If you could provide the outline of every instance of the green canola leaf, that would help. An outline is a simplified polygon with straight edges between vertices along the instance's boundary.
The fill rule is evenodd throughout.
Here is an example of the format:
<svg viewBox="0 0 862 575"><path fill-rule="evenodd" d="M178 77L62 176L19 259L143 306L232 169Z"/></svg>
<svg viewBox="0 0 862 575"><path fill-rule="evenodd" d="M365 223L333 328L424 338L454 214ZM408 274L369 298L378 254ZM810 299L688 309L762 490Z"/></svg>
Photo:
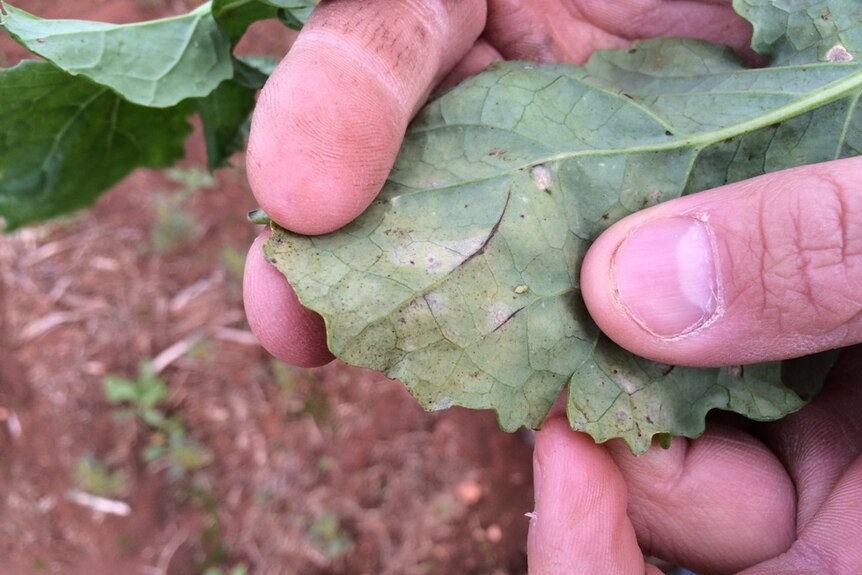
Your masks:
<svg viewBox="0 0 862 575"><path fill-rule="evenodd" d="M258 21L267 19L278 18L286 25L299 30L309 17L314 7L318 4L318 0L212 0L212 13L215 19L228 35L234 44L239 40L251 24Z"/></svg>
<svg viewBox="0 0 862 575"><path fill-rule="evenodd" d="M201 118L208 159L208 168L212 171L227 164L229 156L245 148L250 126L251 114L255 105L257 92L263 85L275 66L275 62L267 58L246 58L234 57L234 77L223 82L208 96L195 100L195 108Z"/></svg>
<svg viewBox="0 0 862 575"><path fill-rule="evenodd" d="M224 165L231 154L244 148L250 126L250 116L255 104L255 95L274 68L274 63L267 62L263 65L248 58L234 58L235 77L221 84L216 91L198 103L197 108L203 122L204 132L208 153L208 165L211 170ZM216 22L230 39L232 45L236 44L246 32L250 25L261 20L277 18L285 25L298 30L304 25L318 1L314 0L211 0L211 12Z"/></svg>
<svg viewBox="0 0 862 575"><path fill-rule="evenodd" d="M7 13L0 24L20 44L72 75L81 75L110 88L130 102L145 106L164 108L171 107L188 98L205 97L233 75L230 40L216 22L207 3L189 13L174 17L138 23L120 25L74 20L49 20L36 17L7 3L0 3Z"/></svg>
<svg viewBox="0 0 862 575"><path fill-rule="evenodd" d="M715 369L671 367L635 357L602 336L588 316L579 291L579 265L589 245L609 225L630 213L675 197L791 166L822 161L859 152L859 97L862 92L862 66L852 62L746 70L730 51L694 41L664 39L637 44L628 51L597 52L585 67L500 63L432 101L413 122L394 168L380 195L359 219L334 234L304 238L276 227L264 253L289 279L303 304L324 316L331 351L347 363L373 368L401 380L426 410L457 406L495 409L502 428L537 427L564 385L569 384L568 414L571 425L601 441L620 436L636 454L645 451L657 433L694 437L703 432L705 413L714 408L734 411L755 419L774 419L798 409L813 389L783 386L780 363ZM811 369L821 381L830 360L821 358Z"/></svg>
<svg viewBox="0 0 862 575"><path fill-rule="evenodd" d="M148 108L129 103L107 88L82 77L71 76L44 62L24 61L10 69L0 70L0 149L0 215L5 221L5 231L11 231L23 224L60 215L90 204L103 191L120 180L137 167L167 168L184 155L183 142L192 129L186 119L192 111L188 104L167 109Z"/></svg>
<svg viewBox="0 0 862 575"><path fill-rule="evenodd" d="M208 165L211 170L224 165L231 154L244 148L250 126L250 116L255 104L255 95L274 68L274 62L266 62L258 58L234 58L234 77L224 82L211 94L197 103L196 107L202 120L208 155ZM286 25L299 30L318 2L311 0L212 0L211 12L217 24L230 39L231 44L235 45L244 35L251 24L260 20L278 18Z"/></svg>
<svg viewBox="0 0 862 575"><path fill-rule="evenodd" d="M850 61L862 57L862 3L857 0L734 0L734 7L737 12L752 23L754 27L752 46L755 51L771 57L773 65L805 64L820 61Z"/></svg>
<svg viewBox="0 0 862 575"><path fill-rule="evenodd" d="M169 110L162 114L150 113L153 118L184 118L194 111L200 115L210 170L226 165L230 156L244 147L257 92L275 67L270 58L231 57L229 36L216 24L209 1L186 15L122 26L92 22L41 19L1 2L5 13L0 13L0 24L21 43L70 74L85 77L110 89L125 100L147 106ZM92 178L76 192L68 186L56 185L8 192L7 205L15 195L15 214L7 214L7 224L11 227L63 213L88 204L118 178ZM115 98L102 97L88 104L88 113L111 116L117 104ZM41 163L24 163L37 171L29 175L17 169L13 186L20 186L22 181L39 182L43 176ZM59 107L41 111L59 116L45 120L44 125L63 125L67 112ZM18 94L11 94L5 102L8 111L28 104L16 101ZM301 13L308 5L294 2L289 5ZM171 133L153 143L172 141ZM101 126L108 141L111 127ZM164 153L173 154L173 142ZM70 83L76 86L87 86L88 82ZM84 161L79 165L86 171L88 163ZM9 136L16 142L22 135Z"/></svg>
<svg viewBox="0 0 862 575"><path fill-rule="evenodd" d="M256 91L240 84L232 79L224 82L208 96L195 102L195 108L201 118L205 143L207 151L208 167L210 171L227 165L229 157L234 153L244 149L250 126L250 115L254 108Z"/></svg>

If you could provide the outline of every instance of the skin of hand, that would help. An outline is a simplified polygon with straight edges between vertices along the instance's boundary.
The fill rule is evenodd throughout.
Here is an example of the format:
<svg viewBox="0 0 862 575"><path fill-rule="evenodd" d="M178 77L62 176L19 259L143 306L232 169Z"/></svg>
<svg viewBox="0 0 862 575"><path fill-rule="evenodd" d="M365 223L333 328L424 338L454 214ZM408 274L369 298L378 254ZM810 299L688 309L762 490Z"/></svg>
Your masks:
<svg viewBox="0 0 862 575"><path fill-rule="evenodd" d="M641 550L692 569L698 574L797 575L862 573L862 424L858 415L862 398L862 345L844 351L821 394L801 411L772 424L750 425L746 432L731 426L712 424L697 441L674 438L669 449L654 448L636 458L619 441L597 446L589 437L572 432L562 417L551 417L537 434L534 461L535 511L530 528L528 554L530 574L551 575L575 573L660 574L658 568L644 565Z"/></svg>
<svg viewBox="0 0 862 575"><path fill-rule="evenodd" d="M751 27L733 13L729 0L334 0L320 4L262 93L254 116L248 154L248 175L258 203L278 224L303 234L335 231L361 213L377 194L391 168L408 123L435 87L450 85L499 58L582 63L594 49L623 47L633 39L667 35L694 37L729 45L750 62L759 62L748 48ZM643 563L640 548L703 573L862 573L862 465L859 461L862 427L850 411L861 398L859 349L845 352L824 394L802 412L750 433L714 424L696 441L675 440L669 450L654 449L637 459L613 442L601 447L552 418L537 435L535 462L536 508L529 544L531 574L659 572ZM582 268L581 283L590 313L605 333L633 352L666 363L708 366L738 364L795 356L862 342L862 159L849 159L776 173L675 200L634 214L611 227L592 245ZM246 265L244 296L249 323L268 351L294 365L313 366L330 361L322 318L302 307L285 279L262 258L263 234L252 246Z"/></svg>

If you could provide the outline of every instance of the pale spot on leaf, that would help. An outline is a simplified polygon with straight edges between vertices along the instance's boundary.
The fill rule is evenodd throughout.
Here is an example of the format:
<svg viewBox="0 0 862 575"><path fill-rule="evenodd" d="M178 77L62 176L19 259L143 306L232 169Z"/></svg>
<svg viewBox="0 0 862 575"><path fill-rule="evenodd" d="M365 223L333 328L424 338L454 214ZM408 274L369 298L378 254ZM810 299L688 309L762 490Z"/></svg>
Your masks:
<svg viewBox="0 0 862 575"><path fill-rule="evenodd" d="M535 186L542 191L548 190L552 184L553 178L551 170L546 166L542 164L539 164L532 167L531 172L531 177Z"/></svg>
<svg viewBox="0 0 862 575"><path fill-rule="evenodd" d="M834 63L841 62L849 62L854 60L854 56L841 44L836 44L825 54L826 61Z"/></svg>

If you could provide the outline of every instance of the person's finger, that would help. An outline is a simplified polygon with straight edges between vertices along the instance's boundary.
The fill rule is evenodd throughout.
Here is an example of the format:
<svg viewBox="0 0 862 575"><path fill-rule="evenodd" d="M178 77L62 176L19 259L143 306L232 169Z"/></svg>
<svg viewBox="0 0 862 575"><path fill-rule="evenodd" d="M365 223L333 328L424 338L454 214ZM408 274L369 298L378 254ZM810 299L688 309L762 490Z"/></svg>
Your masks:
<svg viewBox="0 0 862 575"><path fill-rule="evenodd" d="M317 234L333 231L351 221L368 206L383 184L393 164L409 120L424 101L432 88L468 51L484 28L486 4L481 0L365 0L358 2L336 0L319 4L290 51L264 87L254 113L247 157L248 177L257 201L273 220L298 233Z"/></svg>
<svg viewBox="0 0 862 575"><path fill-rule="evenodd" d="M647 552L700 573L733 573L779 554L790 546L795 537L796 497L794 486L778 459L763 445L750 436L730 427L711 426L702 438L692 441L674 437L669 450L654 446L645 454L635 458L621 442L610 442L607 448L622 472L629 489L629 513L640 541Z"/></svg>
<svg viewBox="0 0 862 575"><path fill-rule="evenodd" d="M581 284L587 307L600 328L617 343L635 353L664 363L709 366L741 364L792 357L862 342L862 157L782 171L667 202L624 218L601 235L588 252L582 268Z"/></svg>
<svg viewBox="0 0 862 575"><path fill-rule="evenodd" d="M484 39L480 38L459 63L455 65L446 77L441 80L436 87L436 90L440 91L448 89L455 86L466 78L483 70L493 62L503 60L502 55Z"/></svg>
<svg viewBox="0 0 862 575"><path fill-rule="evenodd" d="M243 292L245 311L250 326L266 350L276 357L296 366L311 367L322 365L334 359L327 348L324 322L318 314L302 306L284 276L265 259L262 247L270 234L266 233L258 237L252 245L247 256L243 285Z"/></svg>
<svg viewBox="0 0 862 575"><path fill-rule="evenodd" d="M485 36L507 59L523 59L541 62L558 62L583 63L594 50L626 47L633 40L664 36L689 37L729 46L753 64L762 61L750 49L752 26L734 12L730 0L710 1L684 0L575 0L567 2L556 0L541 0L526 2L519 0L489 0L488 23Z"/></svg>
<svg viewBox="0 0 862 575"><path fill-rule="evenodd" d="M805 529L836 485L850 463L862 454L862 426L859 415L859 407L862 402L862 346L857 346L844 351L829 375L823 391L805 408L776 422L762 425L761 436L782 461L796 487L798 496L797 513L797 530Z"/></svg>
<svg viewBox="0 0 862 575"><path fill-rule="evenodd" d="M862 573L862 497L862 458L857 458L847 468L824 503L801 533L798 539L786 553L743 572L738 575L798 575L853 574Z"/></svg>
<svg viewBox="0 0 862 575"><path fill-rule="evenodd" d="M546 421L541 430L536 432L534 463L535 510L531 520L528 541L528 556L529 572L534 575L566 575L574 573L603 573L643 575L645 571L643 556L638 546L633 528L626 514L626 485L608 454L589 437L572 431L561 416ZM647 573L661 574L657 568L650 566Z"/></svg>

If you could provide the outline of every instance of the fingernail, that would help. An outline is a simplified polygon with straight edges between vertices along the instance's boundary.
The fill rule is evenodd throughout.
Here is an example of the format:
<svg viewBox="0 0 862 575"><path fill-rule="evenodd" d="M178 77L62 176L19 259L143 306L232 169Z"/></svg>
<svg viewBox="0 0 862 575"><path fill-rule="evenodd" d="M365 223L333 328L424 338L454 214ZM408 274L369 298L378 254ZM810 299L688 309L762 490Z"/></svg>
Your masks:
<svg viewBox="0 0 862 575"><path fill-rule="evenodd" d="M619 300L634 320L654 334L661 337L672 337L691 332L706 323L717 310L717 277L711 241L706 224L696 219L687 217L674 217L649 222L638 228L625 239L614 256L613 267Z"/></svg>

